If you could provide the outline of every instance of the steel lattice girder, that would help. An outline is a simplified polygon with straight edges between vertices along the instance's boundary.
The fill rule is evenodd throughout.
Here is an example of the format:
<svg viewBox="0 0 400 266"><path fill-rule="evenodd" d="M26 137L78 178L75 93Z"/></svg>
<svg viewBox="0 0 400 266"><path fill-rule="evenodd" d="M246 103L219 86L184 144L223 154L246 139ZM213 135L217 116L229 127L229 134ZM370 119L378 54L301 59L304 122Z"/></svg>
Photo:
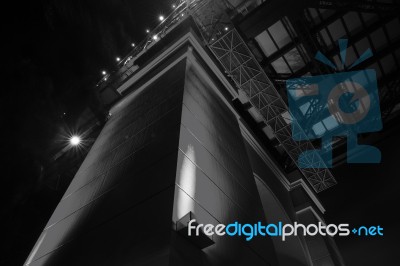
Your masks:
<svg viewBox="0 0 400 266"><path fill-rule="evenodd" d="M300 127L296 122L292 120L289 114L287 106L273 85L252 55L250 51L235 29L232 29L225 35L209 45L211 50L240 90L246 94L252 104L262 116L266 124L270 126L279 142L295 163L297 163L298 156L304 151L315 149L309 141L299 143L292 139L291 123L296 123L296 127ZM303 174L311 184L317 193L336 184L336 180L331 173L326 167L321 157L315 153L314 156L309 156L307 163L307 168L299 168Z"/></svg>
<svg viewBox="0 0 400 266"><path fill-rule="evenodd" d="M192 14L202 33L203 38L216 58L219 60L225 71L232 79L236 85L248 98L252 106L254 106L262 116L265 123L270 126L281 145L298 167L298 156L305 151L315 149L312 144L308 141L297 142L293 140L291 128L292 123L296 123L294 126L301 128L296 122L292 120L287 106L274 86L262 69L241 37L231 24L229 19L224 10L226 7L219 1L211 0L208 4L192 13ZM337 182L319 155L316 152L314 155L306 157L306 162L307 168L298 168L309 182L316 192L320 192L336 184Z"/></svg>

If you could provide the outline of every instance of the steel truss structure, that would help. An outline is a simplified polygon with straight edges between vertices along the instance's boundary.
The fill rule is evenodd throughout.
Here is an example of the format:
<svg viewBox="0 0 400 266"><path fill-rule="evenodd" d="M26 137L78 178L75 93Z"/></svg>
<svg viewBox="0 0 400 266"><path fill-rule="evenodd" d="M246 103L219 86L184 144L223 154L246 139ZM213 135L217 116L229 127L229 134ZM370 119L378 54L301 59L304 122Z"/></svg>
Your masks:
<svg viewBox="0 0 400 266"><path fill-rule="evenodd" d="M291 128L294 122L296 127L300 128L296 121L293 121L289 112L286 104L253 55L237 31L231 23L229 17L224 11L229 9L229 5L225 5L223 1L211 0L205 5L191 13L203 34L203 38L211 51L221 64L227 74L234 82L238 89L244 93L248 98L250 103L262 116L264 121L273 131L277 139L291 159L298 165L297 161L300 154L306 151L315 149L310 141L297 142L293 140ZM316 152L314 155L306 157L302 164L308 167L299 169L312 186L316 192L320 192L336 184L337 182L319 155Z"/></svg>

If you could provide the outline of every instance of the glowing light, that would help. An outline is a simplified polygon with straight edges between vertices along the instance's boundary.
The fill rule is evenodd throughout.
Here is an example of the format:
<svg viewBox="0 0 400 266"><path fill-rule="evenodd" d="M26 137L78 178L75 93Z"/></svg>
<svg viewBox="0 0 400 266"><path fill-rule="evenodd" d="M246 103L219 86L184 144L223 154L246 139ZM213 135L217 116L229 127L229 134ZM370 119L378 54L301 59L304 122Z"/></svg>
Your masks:
<svg viewBox="0 0 400 266"><path fill-rule="evenodd" d="M176 5L174 4L173 3L172 8L176 8Z"/></svg>
<svg viewBox="0 0 400 266"><path fill-rule="evenodd" d="M156 35L154 35L153 38L154 40L158 40L158 36Z"/></svg>
<svg viewBox="0 0 400 266"><path fill-rule="evenodd" d="M118 56L116 59L117 63L118 62L121 60Z"/></svg>
<svg viewBox="0 0 400 266"><path fill-rule="evenodd" d="M79 136L72 136L70 139L70 144L74 146L76 146L80 144L81 142L81 140Z"/></svg>
<svg viewBox="0 0 400 266"><path fill-rule="evenodd" d="M151 31L148 29L146 29L146 33L149 33Z"/></svg>
<svg viewBox="0 0 400 266"><path fill-rule="evenodd" d="M164 16L162 15L160 15L159 18L160 21L163 21L164 20Z"/></svg>
<svg viewBox="0 0 400 266"><path fill-rule="evenodd" d="M182 12L181 16L183 17L184 15Z"/></svg>
<svg viewBox="0 0 400 266"><path fill-rule="evenodd" d="M106 75L106 71L103 70L102 73L102 75Z"/></svg>
<svg viewBox="0 0 400 266"><path fill-rule="evenodd" d="M135 47L135 43L132 43L131 46L134 47Z"/></svg>
<svg viewBox="0 0 400 266"><path fill-rule="evenodd" d="M227 27L225 27L225 31L228 31L229 28Z"/></svg>
<svg viewBox="0 0 400 266"><path fill-rule="evenodd" d="M189 197L195 197L196 193L196 164L196 156L194 148L192 145L189 145L186 150L181 164L180 173L178 177L177 182L180 188L176 200L174 208L175 213L178 219L179 219L187 213L194 210L194 201Z"/></svg>

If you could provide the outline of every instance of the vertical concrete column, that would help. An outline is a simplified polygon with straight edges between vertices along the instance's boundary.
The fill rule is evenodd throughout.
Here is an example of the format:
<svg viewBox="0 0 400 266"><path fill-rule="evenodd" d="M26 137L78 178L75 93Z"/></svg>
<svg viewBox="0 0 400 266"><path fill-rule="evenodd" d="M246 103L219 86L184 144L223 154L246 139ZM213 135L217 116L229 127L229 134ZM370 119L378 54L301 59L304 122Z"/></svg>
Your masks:
<svg viewBox="0 0 400 266"><path fill-rule="evenodd" d="M195 58L191 56L187 68L181 120L173 219L174 223L189 212L193 212L198 223L215 225L220 223L227 224L235 221L254 224L259 221L264 222L264 216L258 192L252 173L237 119L233 113L222 99L217 87L211 80L212 72L208 72L200 66ZM213 236L214 244L202 250L178 235L175 234L171 256L171 265L277 265L273 246L270 238L262 237L256 237L247 242L243 237Z"/></svg>
<svg viewBox="0 0 400 266"><path fill-rule="evenodd" d="M67 191L53 214L25 264L34 266L48 265L168 265L171 236L171 224L175 186L177 158L177 150L179 139L185 71L185 59L157 78L151 78L142 83L134 84L134 91L111 109L112 116L103 129L77 173Z"/></svg>
<svg viewBox="0 0 400 266"><path fill-rule="evenodd" d="M278 265L271 239L267 237L256 237L249 241L242 237L214 237L215 244L203 249L198 248L172 230L175 222L189 212L193 212L200 223L227 224L232 222L249 223L265 222L265 217L237 119L219 90L226 90L220 84L216 85L213 80L215 73L200 64L201 59L196 59L189 48L186 57L180 54L158 63L157 67L132 82L131 92L111 109L111 118L106 124L48 223L26 262L29 266L58 265L218 265Z"/></svg>

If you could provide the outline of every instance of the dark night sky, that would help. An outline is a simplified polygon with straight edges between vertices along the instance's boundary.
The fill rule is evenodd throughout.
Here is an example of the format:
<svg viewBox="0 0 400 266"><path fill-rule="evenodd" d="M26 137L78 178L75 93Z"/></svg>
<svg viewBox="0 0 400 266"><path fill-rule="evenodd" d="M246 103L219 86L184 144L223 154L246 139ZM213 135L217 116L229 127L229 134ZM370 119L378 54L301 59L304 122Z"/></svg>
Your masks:
<svg viewBox="0 0 400 266"><path fill-rule="evenodd" d="M9 181L17 175L15 168L23 162L36 161L46 160L47 147L53 144L58 132L66 125L72 125L84 107L88 106L96 107L92 92L94 85L101 77L101 69L109 70L115 67L117 56L124 57L131 48L131 43L141 41L145 35L145 28L157 26L158 14L170 12L170 3L166 1L147 0L135 1L114 0L110 1L80 1L45 0L41 1L13 2L12 6L1 10L7 13L2 16L2 28L3 42L6 46L3 57L3 66L6 70L5 81L2 87L2 118L6 120L2 132L7 140L4 144L8 154L5 165L7 175L2 177Z"/></svg>
<svg viewBox="0 0 400 266"><path fill-rule="evenodd" d="M148 0L89 0L77 1L55 0L42 0L38 1L8 1L7 5L3 4L1 10L1 20L3 51L2 61L3 77L1 101L2 125L1 135L3 140L1 147L3 152L1 209L5 231L3 235L7 248L1 256L0 265L22 265L38 236L50 214L59 195L42 193L38 188L43 171L50 160L51 151L64 148L59 141L61 133L74 126L78 116L86 106L97 108L93 92L94 85L101 79L101 70L112 70L116 65L115 57L123 57L130 51L132 42L139 43L145 36L145 28L153 29L157 24L159 14L167 15L171 9L172 1Z"/></svg>
<svg viewBox="0 0 400 266"><path fill-rule="evenodd" d="M10 1L8 5L2 7L1 19L3 51L3 77L1 101L2 143L2 185L1 208L5 223L3 236L9 246L0 260L0 265L20 265L24 261L48 218L54 208L52 195L46 194L35 203L31 203L31 195L36 193L43 169L49 161L50 151L58 148L57 139L67 126L72 128L83 108L89 105L96 111L96 102L93 96L94 85L101 77L101 70L112 70L116 65L115 57L123 57L130 51L132 42L139 43L145 36L145 29L156 27L160 13L166 15L170 12L172 1L150 0L84 0L78 1L56 0L41 0L39 1ZM399 140L391 146L389 141L381 145L385 157L382 165L369 167L357 166L344 166L334 171L338 177L339 185L320 195L327 209L327 221L337 223L346 222L347 217L351 222L368 224L381 223L394 232L396 223L392 215L393 210L398 208L399 196L396 189L398 185L397 158L392 156L395 148L400 146ZM365 252L369 252L378 246L391 248L394 235L382 243L377 240L370 241L366 248L361 240L343 243L343 246L355 251L354 261ZM40 209L36 206L47 202L50 204ZM383 251L376 256L386 256Z"/></svg>

